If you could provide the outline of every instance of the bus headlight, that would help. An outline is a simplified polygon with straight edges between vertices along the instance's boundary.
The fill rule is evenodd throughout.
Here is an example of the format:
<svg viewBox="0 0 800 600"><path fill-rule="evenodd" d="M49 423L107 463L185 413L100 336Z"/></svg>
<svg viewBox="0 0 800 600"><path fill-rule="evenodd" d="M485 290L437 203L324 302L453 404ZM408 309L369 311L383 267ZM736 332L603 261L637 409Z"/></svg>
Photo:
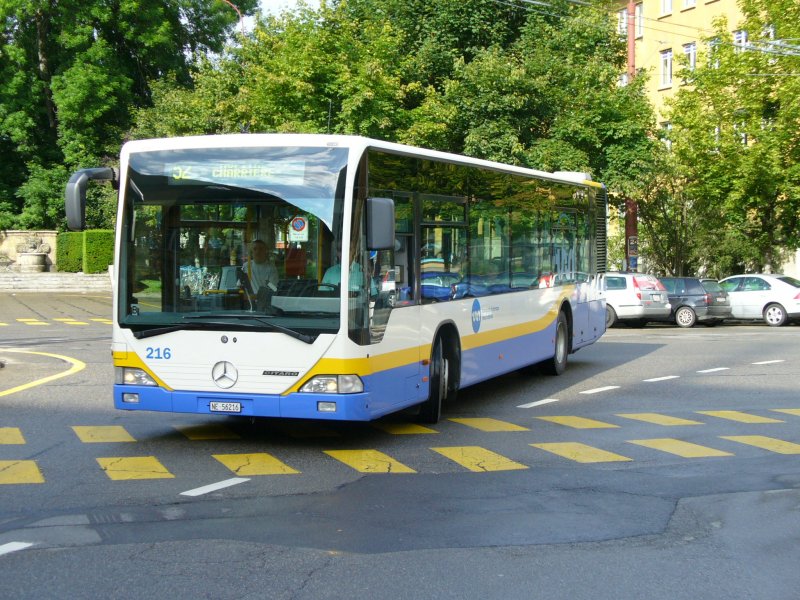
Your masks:
<svg viewBox="0 0 800 600"><path fill-rule="evenodd" d="M156 381L147 373L142 369L126 367L117 367L115 370L115 380L116 384L157 386Z"/></svg>
<svg viewBox="0 0 800 600"><path fill-rule="evenodd" d="M299 391L307 393L320 393L343 394L360 393L364 391L363 383L358 375L319 375L312 378L301 387Z"/></svg>

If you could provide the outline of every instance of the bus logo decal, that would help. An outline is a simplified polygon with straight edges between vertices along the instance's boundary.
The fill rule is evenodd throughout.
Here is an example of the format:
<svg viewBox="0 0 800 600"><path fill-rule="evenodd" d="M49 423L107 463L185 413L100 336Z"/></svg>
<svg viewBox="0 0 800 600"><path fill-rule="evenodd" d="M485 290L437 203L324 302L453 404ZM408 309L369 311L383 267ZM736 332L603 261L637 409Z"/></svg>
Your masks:
<svg viewBox="0 0 800 600"><path fill-rule="evenodd" d="M472 328L475 333L479 332L481 321L481 309L480 302L476 298L473 303L471 312Z"/></svg>
<svg viewBox="0 0 800 600"><path fill-rule="evenodd" d="M225 361L220 361L215 364L212 369L212 378L217 386L223 389L227 389L233 386L236 382L238 378L238 371L232 363Z"/></svg>
<svg viewBox="0 0 800 600"><path fill-rule="evenodd" d="M295 377L299 375L299 371L282 371L264 370L261 375L268 376Z"/></svg>

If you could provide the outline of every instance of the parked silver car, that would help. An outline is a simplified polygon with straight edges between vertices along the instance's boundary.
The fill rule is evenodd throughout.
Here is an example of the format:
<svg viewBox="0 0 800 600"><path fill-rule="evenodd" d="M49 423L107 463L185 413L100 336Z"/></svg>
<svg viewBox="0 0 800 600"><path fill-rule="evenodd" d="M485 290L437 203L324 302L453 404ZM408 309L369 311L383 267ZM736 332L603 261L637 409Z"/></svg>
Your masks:
<svg viewBox="0 0 800 600"><path fill-rule="evenodd" d="M614 273L605 274L606 289L605 293L606 301L606 327L609 328L621 320L633 326L644 326L648 321L663 320L669 317L671 310L667 292L663 285L655 276L638 273Z"/></svg>
<svg viewBox="0 0 800 600"><path fill-rule="evenodd" d="M747 274L728 277L719 282L721 287L728 292L732 310L732 319L763 319L766 324L772 326L781 326L792 320L800 320L800 280L781 274Z"/></svg>

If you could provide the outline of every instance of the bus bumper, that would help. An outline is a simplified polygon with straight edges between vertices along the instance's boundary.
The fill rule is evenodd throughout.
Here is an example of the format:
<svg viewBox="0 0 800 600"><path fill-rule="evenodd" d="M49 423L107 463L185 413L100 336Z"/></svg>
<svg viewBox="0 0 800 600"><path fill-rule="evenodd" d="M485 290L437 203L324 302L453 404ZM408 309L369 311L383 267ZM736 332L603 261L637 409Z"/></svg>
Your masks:
<svg viewBox="0 0 800 600"><path fill-rule="evenodd" d="M286 395L226 394L180 391L169 391L157 387L137 386L114 384L114 404L116 409L235 416L294 418L345 421L367 421L378 417L386 411L376 412L370 409L371 394L367 392L352 394L328 394L294 393Z"/></svg>

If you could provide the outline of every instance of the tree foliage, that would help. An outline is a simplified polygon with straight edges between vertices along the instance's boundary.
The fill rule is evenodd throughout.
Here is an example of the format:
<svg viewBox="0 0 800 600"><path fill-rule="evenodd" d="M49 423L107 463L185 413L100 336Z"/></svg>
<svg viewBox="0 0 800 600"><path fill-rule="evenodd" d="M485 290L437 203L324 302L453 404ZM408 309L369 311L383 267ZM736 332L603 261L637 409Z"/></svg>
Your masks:
<svg viewBox="0 0 800 600"><path fill-rule="evenodd" d="M131 110L151 103L151 83L165 76L188 85L194 55L220 51L239 16L219 0L6 0L0 2L0 15L4 28L0 51L0 148L4 153L0 191L0 227L59 227L63 220L63 188L66 174L75 167L111 162L118 151L120 142L131 123ZM240 9L253 12L257 0L239 0Z"/></svg>

